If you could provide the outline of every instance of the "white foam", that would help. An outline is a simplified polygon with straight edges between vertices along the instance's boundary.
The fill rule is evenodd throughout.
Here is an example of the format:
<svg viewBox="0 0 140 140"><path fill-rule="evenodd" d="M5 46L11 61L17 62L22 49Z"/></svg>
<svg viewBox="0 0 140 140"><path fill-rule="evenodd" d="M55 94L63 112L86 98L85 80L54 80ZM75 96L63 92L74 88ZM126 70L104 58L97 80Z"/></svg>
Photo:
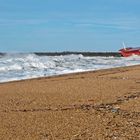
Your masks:
<svg viewBox="0 0 140 140"><path fill-rule="evenodd" d="M109 68L134 65L140 64L140 57L136 56L128 57L129 58L117 57L85 57L81 55L76 55L56 56L38 56L34 54L9 54L5 56L0 58L0 82L12 81L17 80L32 78L38 77L55 75L71 73L78 72L93 70L105 69Z"/></svg>

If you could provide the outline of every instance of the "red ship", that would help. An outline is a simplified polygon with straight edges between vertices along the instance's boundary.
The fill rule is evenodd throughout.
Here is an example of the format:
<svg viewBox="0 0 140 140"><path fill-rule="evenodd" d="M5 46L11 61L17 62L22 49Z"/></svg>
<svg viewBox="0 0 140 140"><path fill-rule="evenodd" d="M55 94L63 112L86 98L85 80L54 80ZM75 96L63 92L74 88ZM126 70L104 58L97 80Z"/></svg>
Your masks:
<svg viewBox="0 0 140 140"><path fill-rule="evenodd" d="M120 54L124 57L127 57L135 55L140 56L140 47L125 47L125 44L123 43L124 48L119 50Z"/></svg>

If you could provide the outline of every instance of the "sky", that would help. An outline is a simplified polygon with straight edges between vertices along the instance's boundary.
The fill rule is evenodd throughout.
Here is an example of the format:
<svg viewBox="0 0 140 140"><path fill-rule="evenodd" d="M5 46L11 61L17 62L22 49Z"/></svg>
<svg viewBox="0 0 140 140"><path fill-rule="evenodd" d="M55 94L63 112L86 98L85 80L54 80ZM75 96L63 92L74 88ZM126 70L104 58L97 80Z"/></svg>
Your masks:
<svg viewBox="0 0 140 140"><path fill-rule="evenodd" d="M113 51L117 51L124 46L122 46L122 42L124 42L129 46L140 46L140 0L0 0L0 52L48 52L71 51L106 51L110 52Z"/></svg>

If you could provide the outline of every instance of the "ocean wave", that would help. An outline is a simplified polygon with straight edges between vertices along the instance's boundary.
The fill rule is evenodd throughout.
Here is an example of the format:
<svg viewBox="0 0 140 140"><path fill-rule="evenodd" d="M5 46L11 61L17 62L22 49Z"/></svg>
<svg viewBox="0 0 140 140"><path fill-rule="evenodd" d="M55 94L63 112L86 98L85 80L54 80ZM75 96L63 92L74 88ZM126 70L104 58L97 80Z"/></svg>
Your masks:
<svg viewBox="0 0 140 140"><path fill-rule="evenodd" d="M86 71L91 70L95 70L111 68L125 66L140 64L140 57L134 56L136 57L130 57L126 58L120 57L99 57L101 56L93 57L86 57L80 54L77 55L73 54L69 55L53 56L41 56L31 53L23 54L25 53L14 53L12 54L7 54L0 58L0 82L18 80L32 78L45 76L49 76L63 74L69 73Z"/></svg>

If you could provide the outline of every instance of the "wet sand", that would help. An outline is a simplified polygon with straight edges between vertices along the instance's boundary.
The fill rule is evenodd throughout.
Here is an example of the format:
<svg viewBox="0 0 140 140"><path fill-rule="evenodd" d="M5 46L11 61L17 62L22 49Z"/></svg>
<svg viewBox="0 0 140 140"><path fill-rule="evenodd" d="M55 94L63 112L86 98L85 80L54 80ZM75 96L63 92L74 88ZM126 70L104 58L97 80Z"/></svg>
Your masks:
<svg viewBox="0 0 140 140"><path fill-rule="evenodd" d="M130 66L132 67L119 68L80 73L60 76L19 81L0 84L0 140L140 140L140 66Z"/></svg>

